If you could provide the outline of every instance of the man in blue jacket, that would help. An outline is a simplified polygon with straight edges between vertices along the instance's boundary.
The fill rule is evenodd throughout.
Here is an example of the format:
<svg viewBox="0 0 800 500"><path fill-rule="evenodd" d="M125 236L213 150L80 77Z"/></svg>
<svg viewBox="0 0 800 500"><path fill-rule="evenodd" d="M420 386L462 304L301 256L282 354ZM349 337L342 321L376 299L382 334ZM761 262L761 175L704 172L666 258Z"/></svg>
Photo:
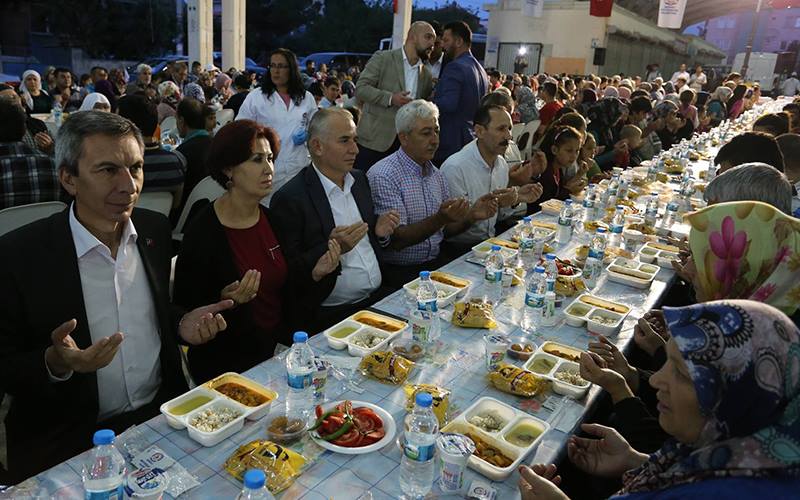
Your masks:
<svg viewBox="0 0 800 500"><path fill-rule="evenodd" d="M488 78L486 72L470 51L472 33L467 24L459 20L445 25L443 39L443 48L449 62L442 68L439 80L435 90L434 101L440 111L440 146L434 161L439 165L451 155L473 140L473 119L482 97L488 92Z"/></svg>

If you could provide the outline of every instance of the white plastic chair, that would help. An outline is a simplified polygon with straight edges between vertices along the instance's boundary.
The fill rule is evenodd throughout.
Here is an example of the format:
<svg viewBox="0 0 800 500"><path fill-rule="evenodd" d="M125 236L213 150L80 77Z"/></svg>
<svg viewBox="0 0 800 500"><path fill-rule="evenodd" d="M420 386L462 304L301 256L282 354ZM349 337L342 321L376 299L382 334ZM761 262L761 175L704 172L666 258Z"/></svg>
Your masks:
<svg viewBox="0 0 800 500"><path fill-rule="evenodd" d="M182 241L183 235L183 229L192 207L198 201L204 199L213 201L226 192L216 181L209 176L207 176L200 181L193 189L189 195L184 206L181 214L172 236L174 240Z"/></svg>
<svg viewBox="0 0 800 500"><path fill-rule="evenodd" d="M518 142L518 146L522 155L523 160L527 160L531 158L534 144L534 136L541 122L540 120L534 120L525 124L521 133L521 137L527 135L527 139L523 145L520 140L514 142Z"/></svg>
<svg viewBox="0 0 800 500"><path fill-rule="evenodd" d="M57 201L44 202L17 206L0 210L0 236L1 236L15 229L35 221L49 216L62 211L68 206L64 202Z"/></svg>
<svg viewBox="0 0 800 500"><path fill-rule="evenodd" d="M522 134L523 130L524 130L525 124L519 123L512 125L512 136L514 141L517 142Z"/></svg>
<svg viewBox="0 0 800 500"><path fill-rule="evenodd" d="M155 211L163 214L168 217L174 200L174 193L168 192L145 192L140 194L137 204L138 208L143 208Z"/></svg>
<svg viewBox="0 0 800 500"><path fill-rule="evenodd" d="M222 127L230 122L234 120L234 111L231 109L223 109L216 112L216 126L214 130L215 133Z"/></svg>

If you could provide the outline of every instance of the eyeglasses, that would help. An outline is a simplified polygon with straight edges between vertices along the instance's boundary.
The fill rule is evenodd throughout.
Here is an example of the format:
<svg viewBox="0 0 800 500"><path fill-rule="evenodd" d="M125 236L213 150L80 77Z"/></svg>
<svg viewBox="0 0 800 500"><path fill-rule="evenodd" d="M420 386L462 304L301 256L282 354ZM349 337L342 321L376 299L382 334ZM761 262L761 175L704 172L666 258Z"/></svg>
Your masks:
<svg viewBox="0 0 800 500"><path fill-rule="evenodd" d="M274 70L289 69L290 66L287 64L279 64L273 63L269 65L269 68Z"/></svg>

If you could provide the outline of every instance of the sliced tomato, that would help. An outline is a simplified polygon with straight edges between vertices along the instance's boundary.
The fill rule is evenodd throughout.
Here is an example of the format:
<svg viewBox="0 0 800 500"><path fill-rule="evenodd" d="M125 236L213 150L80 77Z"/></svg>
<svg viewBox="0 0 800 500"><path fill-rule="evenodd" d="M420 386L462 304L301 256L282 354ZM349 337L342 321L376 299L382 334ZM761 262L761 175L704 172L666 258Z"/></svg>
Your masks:
<svg viewBox="0 0 800 500"><path fill-rule="evenodd" d="M361 438L361 434L354 428L335 440L330 442L339 446L348 447L356 447L360 446Z"/></svg>
<svg viewBox="0 0 800 500"><path fill-rule="evenodd" d="M320 418L324 413L323 409L322 409L321 405L317 405L315 411L316 418Z"/></svg>
<svg viewBox="0 0 800 500"><path fill-rule="evenodd" d="M352 412L352 402L348 400L346 400L336 405L336 410L342 412L342 413L351 414Z"/></svg>
<svg viewBox="0 0 800 500"><path fill-rule="evenodd" d="M331 434L340 428L345 423L344 417L340 414L335 414L330 416L324 420L321 426L322 432L321 430L320 434L325 435Z"/></svg>
<svg viewBox="0 0 800 500"><path fill-rule="evenodd" d="M376 428L375 423L373 419L366 415L360 414L356 413L358 414L354 414L353 419L355 426L360 433L364 434L368 433L372 431Z"/></svg>
<svg viewBox="0 0 800 500"><path fill-rule="evenodd" d="M362 441L361 445L366 446L377 442L384 438L386 434L384 428L380 428L368 433L362 437Z"/></svg>
<svg viewBox="0 0 800 500"><path fill-rule="evenodd" d="M379 415L370 408L362 407L354 409L354 416L359 416L363 419L368 419L372 421L372 428L378 428L383 427L383 422Z"/></svg>

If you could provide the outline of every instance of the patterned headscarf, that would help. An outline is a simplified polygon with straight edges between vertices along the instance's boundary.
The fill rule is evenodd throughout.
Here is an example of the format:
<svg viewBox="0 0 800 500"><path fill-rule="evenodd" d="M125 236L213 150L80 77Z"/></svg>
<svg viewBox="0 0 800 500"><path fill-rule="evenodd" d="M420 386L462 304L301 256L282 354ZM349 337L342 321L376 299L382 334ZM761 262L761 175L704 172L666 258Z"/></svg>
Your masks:
<svg viewBox="0 0 800 500"><path fill-rule="evenodd" d="M629 471L624 476L622 493L663 490L677 485L727 477L783 478L800 476L800 332L788 317L768 305L746 300L733 300L703 303L681 308L663 308L664 316L671 336L685 361L696 392L701 412L707 419L697 443L690 445L671 439L639 468Z"/></svg>
<svg viewBox="0 0 800 500"><path fill-rule="evenodd" d="M520 86L516 88L517 104L517 108L516 108L520 115L520 119L522 123L528 123L538 119L539 113L536 104L536 98L532 90L526 86Z"/></svg>
<svg viewBox="0 0 800 500"><path fill-rule="evenodd" d="M712 94L712 100L718 100L724 103L728 101L728 99L732 96L733 92L729 87L719 86Z"/></svg>
<svg viewBox="0 0 800 500"><path fill-rule="evenodd" d="M783 213L769 204L753 201L738 201L716 204L685 216L691 227L689 242L691 252L697 271L696 282L707 300L747 298L772 305L788 315L793 315L800 305L800 285L798 279L800 268L800 221Z"/></svg>
<svg viewBox="0 0 800 500"><path fill-rule="evenodd" d="M667 117L671 113L677 113L679 109L677 105L671 101L663 101L657 105L654 109L652 113L655 119L662 119Z"/></svg>
<svg viewBox="0 0 800 500"><path fill-rule="evenodd" d="M608 86L604 89L603 96L604 98L609 97L619 97L619 92L617 88L613 86Z"/></svg>
<svg viewBox="0 0 800 500"><path fill-rule="evenodd" d="M184 97L190 97L196 99L201 102L205 103L205 94L203 88L198 84L193 82L187 84L184 88Z"/></svg>
<svg viewBox="0 0 800 500"><path fill-rule="evenodd" d="M176 108L181 97L180 94L180 90L177 84L168 80L160 83L158 87L158 93L162 102L174 108Z"/></svg>
<svg viewBox="0 0 800 500"><path fill-rule="evenodd" d="M588 109L588 117L591 121L592 128L608 129L614 125L622 116L626 106L621 100L615 97L604 97Z"/></svg>

